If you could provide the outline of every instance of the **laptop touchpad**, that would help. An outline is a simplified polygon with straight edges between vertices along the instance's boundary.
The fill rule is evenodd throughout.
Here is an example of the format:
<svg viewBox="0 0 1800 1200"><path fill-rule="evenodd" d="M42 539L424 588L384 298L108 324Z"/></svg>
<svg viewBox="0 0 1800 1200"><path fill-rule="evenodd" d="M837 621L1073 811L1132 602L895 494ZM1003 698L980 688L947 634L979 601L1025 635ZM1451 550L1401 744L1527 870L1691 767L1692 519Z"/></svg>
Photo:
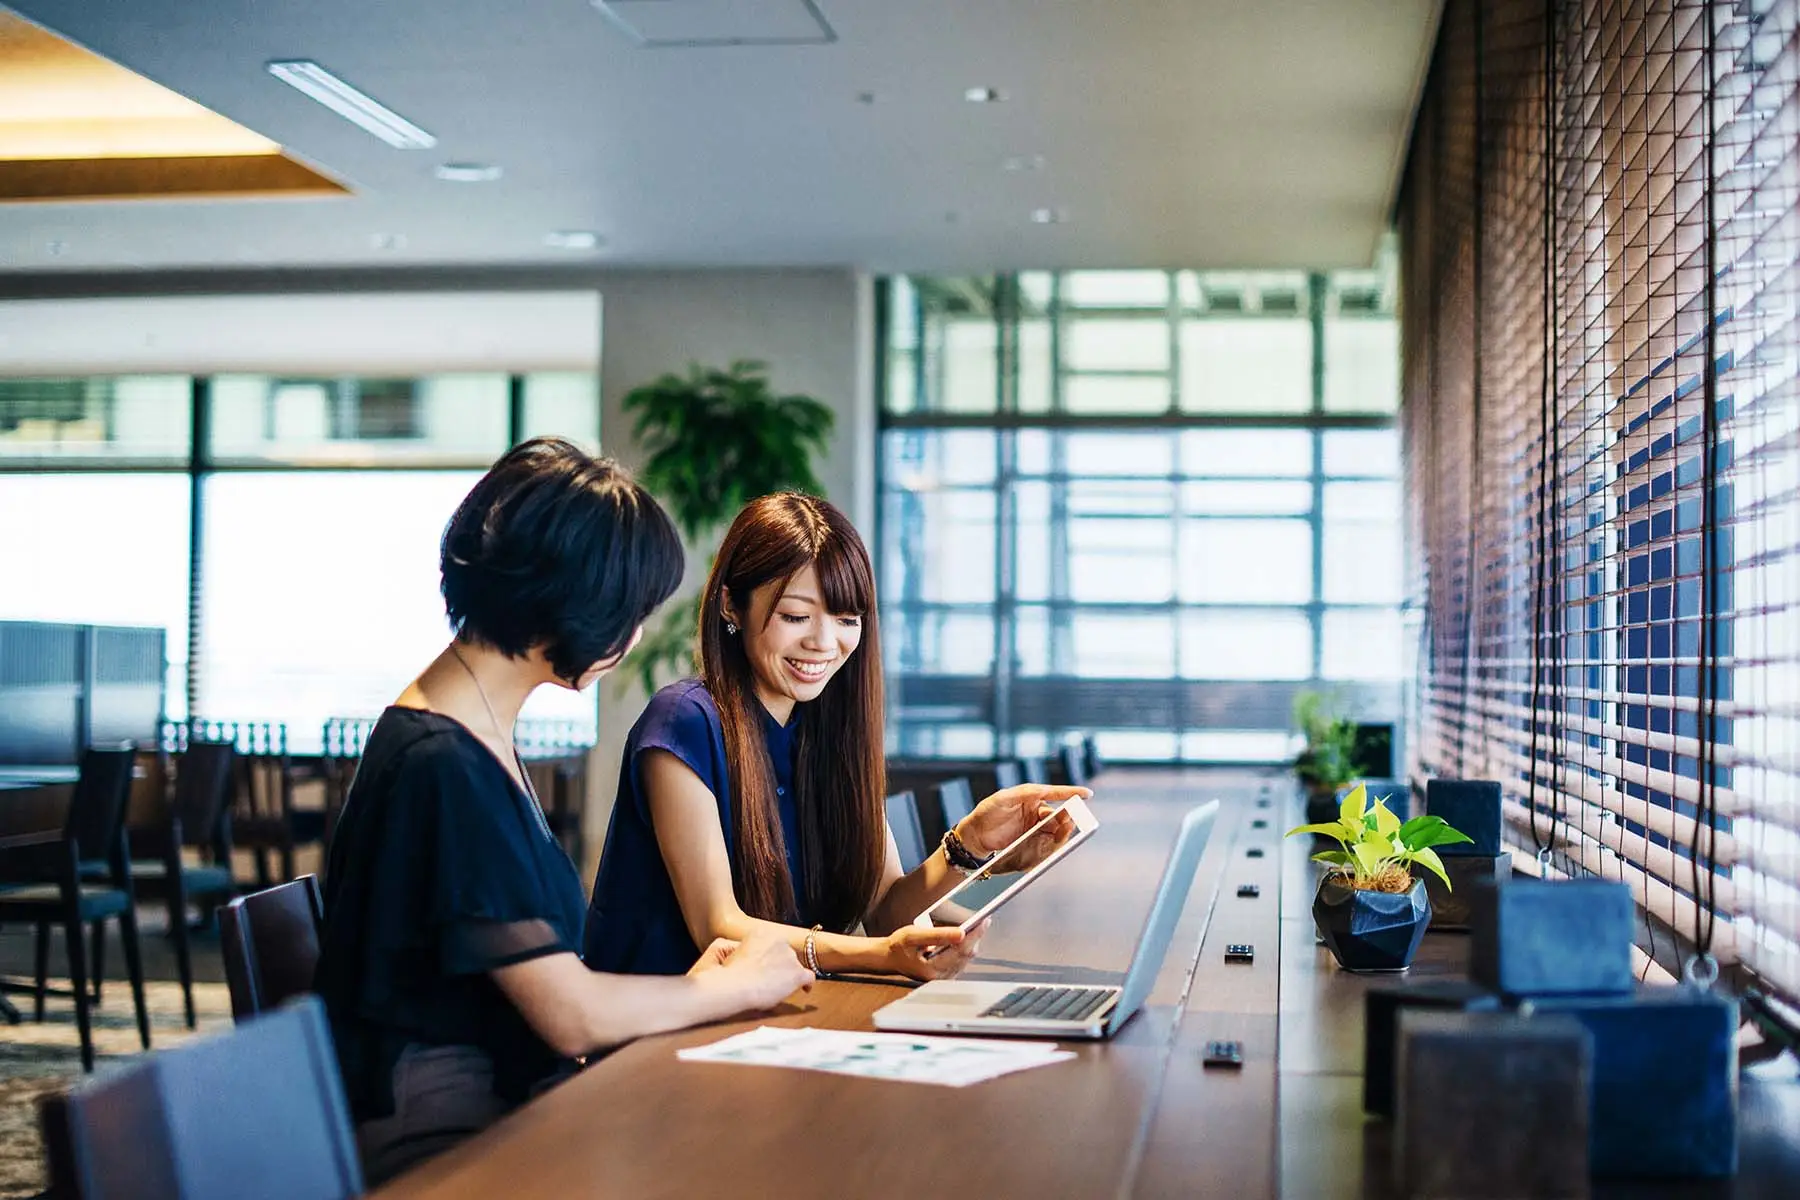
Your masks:
<svg viewBox="0 0 1800 1200"><path fill-rule="evenodd" d="M906 1000L909 1007L926 1005L966 1007L992 1000L988 990L947 984L934 984L930 987L922 988Z"/></svg>

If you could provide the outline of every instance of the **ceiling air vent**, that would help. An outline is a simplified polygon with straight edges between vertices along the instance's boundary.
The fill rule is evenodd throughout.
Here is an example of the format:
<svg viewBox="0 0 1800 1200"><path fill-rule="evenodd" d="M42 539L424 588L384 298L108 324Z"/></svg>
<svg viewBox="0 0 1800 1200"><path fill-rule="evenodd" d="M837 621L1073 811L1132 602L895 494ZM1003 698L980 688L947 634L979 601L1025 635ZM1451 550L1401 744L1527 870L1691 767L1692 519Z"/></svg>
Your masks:
<svg viewBox="0 0 1800 1200"><path fill-rule="evenodd" d="M813 0L591 0L595 8L638 46L661 49L754 46L824 45L837 41L837 35Z"/></svg>

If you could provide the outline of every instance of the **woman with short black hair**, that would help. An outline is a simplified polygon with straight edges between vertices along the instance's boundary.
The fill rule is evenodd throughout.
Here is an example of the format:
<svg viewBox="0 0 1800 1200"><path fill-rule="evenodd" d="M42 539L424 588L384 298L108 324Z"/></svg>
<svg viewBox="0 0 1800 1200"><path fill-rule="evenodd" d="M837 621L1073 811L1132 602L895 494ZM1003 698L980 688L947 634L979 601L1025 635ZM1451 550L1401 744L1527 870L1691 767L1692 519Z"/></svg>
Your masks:
<svg viewBox="0 0 1800 1200"><path fill-rule="evenodd" d="M667 515L622 469L564 442L541 438L510 451L476 484L448 523L441 546L442 589L455 638L380 717L369 739L330 846L317 989L327 1005L367 1174L373 1184L473 1133L571 1070L578 1056L634 1038L772 1005L812 980L785 942L768 937L714 942L672 980L591 973L577 957L585 901L575 868L550 832L513 742L513 725L530 692L546 684L581 690L617 664L641 636L643 622L680 582L683 550Z"/></svg>

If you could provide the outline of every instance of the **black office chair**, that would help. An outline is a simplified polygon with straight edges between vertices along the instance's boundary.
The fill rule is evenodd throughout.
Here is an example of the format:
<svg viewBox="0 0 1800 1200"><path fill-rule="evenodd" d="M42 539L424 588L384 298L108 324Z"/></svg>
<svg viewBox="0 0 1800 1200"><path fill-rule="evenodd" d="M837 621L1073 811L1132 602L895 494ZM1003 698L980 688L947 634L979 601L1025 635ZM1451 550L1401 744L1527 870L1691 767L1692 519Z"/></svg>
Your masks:
<svg viewBox="0 0 1800 1200"><path fill-rule="evenodd" d="M241 1022L312 991L313 974L320 954L320 932L323 920L322 899L316 876L309 874L293 881L233 899L218 910L222 957L235 1020Z"/></svg>
<svg viewBox="0 0 1800 1200"><path fill-rule="evenodd" d="M1075 786L1086 785L1088 777L1083 749L1078 743L1068 743L1059 747L1057 756L1060 773L1062 777L1058 782Z"/></svg>
<svg viewBox="0 0 1800 1200"><path fill-rule="evenodd" d="M130 869L132 878L149 889L160 889L167 906L170 936L174 939L187 1028L196 1028L188 916L189 903L236 893L231 867L231 846L227 809L233 782L234 747L231 742L190 739L178 760L173 802L165 820L153 828L136 832ZM184 861L183 848L196 850L205 861L191 864Z"/></svg>
<svg viewBox="0 0 1800 1200"><path fill-rule="evenodd" d="M921 825L913 791L907 790L888 796L885 801L887 821L895 839L903 872L910 872L923 863L929 853Z"/></svg>
<svg viewBox="0 0 1800 1200"><path fill-rule="evenodd" d="M947 830L972 812L975 804L969 780L965 777L957 777L934 785L933 790L942 830ZM943 837L940 831L938 837Z"/></svg>
<svg viewBox="0 0 1800 1200"><path fill-rule="evenodd" d="M1105 764L1099 751L1096 738L1091 734L1083 737L1082 742L1085 770L1088 779L1094 779L1103 769Z"/></svg>
<svg viewBox="0 0 1800 1200"><path fill-rule="evenodd" d="M1017 759L1024 782L1047 784L1051 782L1049 769L1045 758L1041 756L1019 756Z"/></svg>
<svg viewBox="0 0 1800 1200"><path fill-rule="evenodd" d="M1020 763L1015 759L998 760L994 765L995 790L999 791L1022 784L1025 780Z"/></svg>
<svg viewBox="0 0 1800 1200"><path fill-rule="evenodd" d="M252 1194L263 1200L346 1200L363 1195L363 1182L347 1106L322 1005L310 996L223 1033L156 1054L127 1070L92 1081L40 1106L51 1175L50 1195L85 1200L120 1200L179 1196L187 1200L238 1200Z"/></svg>
<svg viewBox="0 0 1800 1200"><path fill-rule="evenodd" d="M134 1000L141 1045L150 1046L150 1029L144 994L136 905L126 855L124 820L130 793L135 751L127 747L85 751L63 831L0 838L0 923L33 924L36 930L35 1016L40 1022L44 1018L51 924L64 926L70 978L84 1070L94 1069L90 1013L90 983L84 935L90 927L100 932L95 942L103 944L104 921L118 919Z"/></svg>

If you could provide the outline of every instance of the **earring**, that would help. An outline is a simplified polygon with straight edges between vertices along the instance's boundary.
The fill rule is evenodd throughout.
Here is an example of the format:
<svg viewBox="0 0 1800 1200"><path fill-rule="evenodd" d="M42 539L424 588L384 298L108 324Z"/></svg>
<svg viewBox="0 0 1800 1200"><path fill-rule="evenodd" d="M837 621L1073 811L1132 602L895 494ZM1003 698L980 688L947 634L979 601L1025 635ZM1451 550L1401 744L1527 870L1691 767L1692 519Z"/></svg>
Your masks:
<svg viewBox="0 0 1800 1200"><path fill-rule="evenodd" d="M736 635L738 631L738 626L728 619L725 623L725 628L728 635Z"/></svg>

